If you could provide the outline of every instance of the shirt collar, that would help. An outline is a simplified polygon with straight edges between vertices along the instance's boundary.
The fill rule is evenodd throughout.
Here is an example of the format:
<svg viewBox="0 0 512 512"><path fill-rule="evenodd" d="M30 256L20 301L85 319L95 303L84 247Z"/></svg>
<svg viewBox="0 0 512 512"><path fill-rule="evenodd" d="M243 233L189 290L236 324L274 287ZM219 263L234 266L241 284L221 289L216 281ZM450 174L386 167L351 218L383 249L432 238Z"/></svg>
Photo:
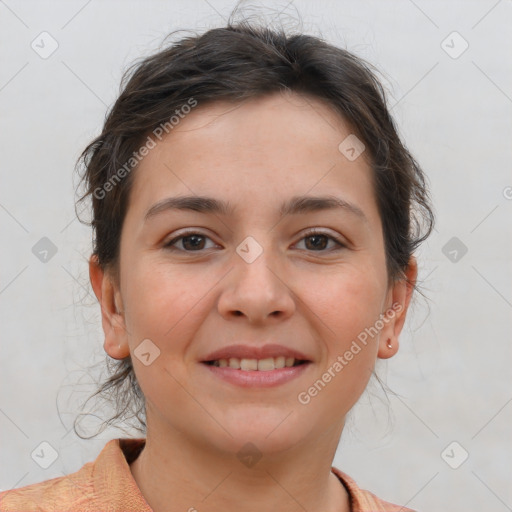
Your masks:
<svg viewBox="0 0 512 512"><path fill-rule="evenodd" d="M145 438L118 438L108 442L95 460L92 474L95 491L98 495L108 497L110 509L120 510L128 506L132 509L141 512L153 512L144 498L131 472L129 464L136 459L145 444ZM400 510L405 511L410 509L401 508L381 500L370 492L360 489L356 483L350 476L336 468L332 466L332 471L346 488L349 498L351 512L384 511Z"/></svg>
<svg viewBox="0 0 512 512"><path fill-rule="evenodd" d="M126 438L109 440L95 461L92 475L94 488L96 495L105 497L108 501L108 506L104 505L106 510L136 510L140 512L152 512L151 508L144 498L131 472L128 460L134 460L145 444L145 438L130 439Z"/></svg>

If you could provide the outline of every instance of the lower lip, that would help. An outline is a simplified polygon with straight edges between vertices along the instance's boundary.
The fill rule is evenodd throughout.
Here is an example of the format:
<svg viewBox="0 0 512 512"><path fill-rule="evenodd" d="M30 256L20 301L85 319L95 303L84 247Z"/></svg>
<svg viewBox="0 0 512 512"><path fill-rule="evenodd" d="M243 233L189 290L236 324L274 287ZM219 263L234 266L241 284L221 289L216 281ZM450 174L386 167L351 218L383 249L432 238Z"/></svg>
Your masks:
<svg viewBox="0 0 512 512"><path fill-rule="evenodd" d="M307 370L311 363L307 362L297 366L287 367L265 371L254 370L250 371L241 370L228 367L218 367L202 363L201 364L209 370L213 375L230 383L242 387L271 387L280 385L300 376Z"/></svg>

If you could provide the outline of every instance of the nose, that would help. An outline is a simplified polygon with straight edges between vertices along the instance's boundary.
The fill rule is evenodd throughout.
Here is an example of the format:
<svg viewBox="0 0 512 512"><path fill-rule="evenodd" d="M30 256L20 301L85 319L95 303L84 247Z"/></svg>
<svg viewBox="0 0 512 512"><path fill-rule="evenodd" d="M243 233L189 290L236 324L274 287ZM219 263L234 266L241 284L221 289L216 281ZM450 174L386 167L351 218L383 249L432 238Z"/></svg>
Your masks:
<svg viewBox="0 0 512 512"><path fill-rule="evenodd" d="M279 264L278 257L269 250L265 249L254 261L246 260L237 253L233 254L233 267L226 277L217 305L219 314L232 321L234 317L243 317L251 324L263 324L270 321L283 320L290 317L295 311L295 302L291 284L287 281L285 269Z"/></svg>

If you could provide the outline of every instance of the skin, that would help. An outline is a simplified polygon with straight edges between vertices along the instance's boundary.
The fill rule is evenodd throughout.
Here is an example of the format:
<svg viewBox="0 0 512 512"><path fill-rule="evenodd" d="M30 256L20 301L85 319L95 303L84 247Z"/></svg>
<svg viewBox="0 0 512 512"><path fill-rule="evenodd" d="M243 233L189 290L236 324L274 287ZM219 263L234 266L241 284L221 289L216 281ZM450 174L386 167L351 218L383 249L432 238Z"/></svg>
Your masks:
<svg viewBox="0 0 512 512"><path fill-rule="evenodd" d="M233 105L222 101L196 107L144 158L137 168L121 238L119 282L90 258L90 280L102 309L105 351L116 360L131 355L143 339L150 339L161 353L148 367L133 355L135 374L147 400L147 445L131 467L133 476L154 512L183 511L194 507L200 511L349 511L346 489L330 470L349 409L356 403L367 384L377 359L395 355L417 273L416 261L412 257L404 279L391 284L387 276L382 228L365 153L351 162L337 148L351 132L350 127L322 101L293 93L281 93ZM212 351L233 343L257 344L272 342L299 349L314 361L301 376L276 388L245 389L219 380L198 361ZM297 394L308 389L350 346L360 333L374 324L395 303L403 307L306 406L298 402ZM180 195L207 195L230 202L236 209L232 216L176 210L165 211L144 222L145 211L162 199ZM340 197L360 207L367 221L343 209L279 216L280 203L295 195L329 195ZM264 251L252 264L239 257L235 248L251 235ZM256 465L247 468L235 455L248 442L254 443L262 457ZM199 238L199 250L188 239L176 241L174 252L163 245L182 234L185 227L208 238ZM332 239L320 237L318 250L306 233L313 226L345 243L341 248Z"/></svg>

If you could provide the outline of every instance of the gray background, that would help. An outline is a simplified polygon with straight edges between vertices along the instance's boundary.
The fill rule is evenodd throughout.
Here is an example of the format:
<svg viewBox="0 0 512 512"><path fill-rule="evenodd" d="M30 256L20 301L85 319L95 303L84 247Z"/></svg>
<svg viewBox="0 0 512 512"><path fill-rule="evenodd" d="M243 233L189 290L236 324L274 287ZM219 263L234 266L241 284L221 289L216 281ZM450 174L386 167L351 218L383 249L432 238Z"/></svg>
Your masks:
<svg viewBox="0 0 512 512"><path fill-rule="evenodd" d="M429 175L438 221L436 231L419 252L420 276L428 301L418 295L395 358L377 364L378 374L399 396L386 396L373 381L350 416L334 464L382 498L423 511L512 511L510 423L512 411L510 320L512 309L511 235L512 185L510 162L512 126L511 1L303 1L265 3L294 16L300 11L304 30L349 49L376 65L388 90L390 107L407 145ZM0 0L0 56L1 157L0 220L3 247L0 256L1 360L0 381L1 489L8 489L68 474L95 458L108 439L130 434L110 429L91 441L79 440L70 428L80 405L93 391L104 356L100 316L88 279L87 257L90 251L91 230L77 221L74 212L75 186L79 183L72 168L81 150L99 132L107 107L115 100L122 71L136 58L154 52L167 33L178 28L203 30L222 24L236 2L216 0L27 2ZM40 33L46 30L59 45L53 54L44 59L31 46L33 40L43 52ZM30 455L35 451L52 452L41 442L50 443L59 457L45 470ZM47 237L58 251L43 258L41 238ZM45 39L44 49L51 49L51 39Z"/></svg>

